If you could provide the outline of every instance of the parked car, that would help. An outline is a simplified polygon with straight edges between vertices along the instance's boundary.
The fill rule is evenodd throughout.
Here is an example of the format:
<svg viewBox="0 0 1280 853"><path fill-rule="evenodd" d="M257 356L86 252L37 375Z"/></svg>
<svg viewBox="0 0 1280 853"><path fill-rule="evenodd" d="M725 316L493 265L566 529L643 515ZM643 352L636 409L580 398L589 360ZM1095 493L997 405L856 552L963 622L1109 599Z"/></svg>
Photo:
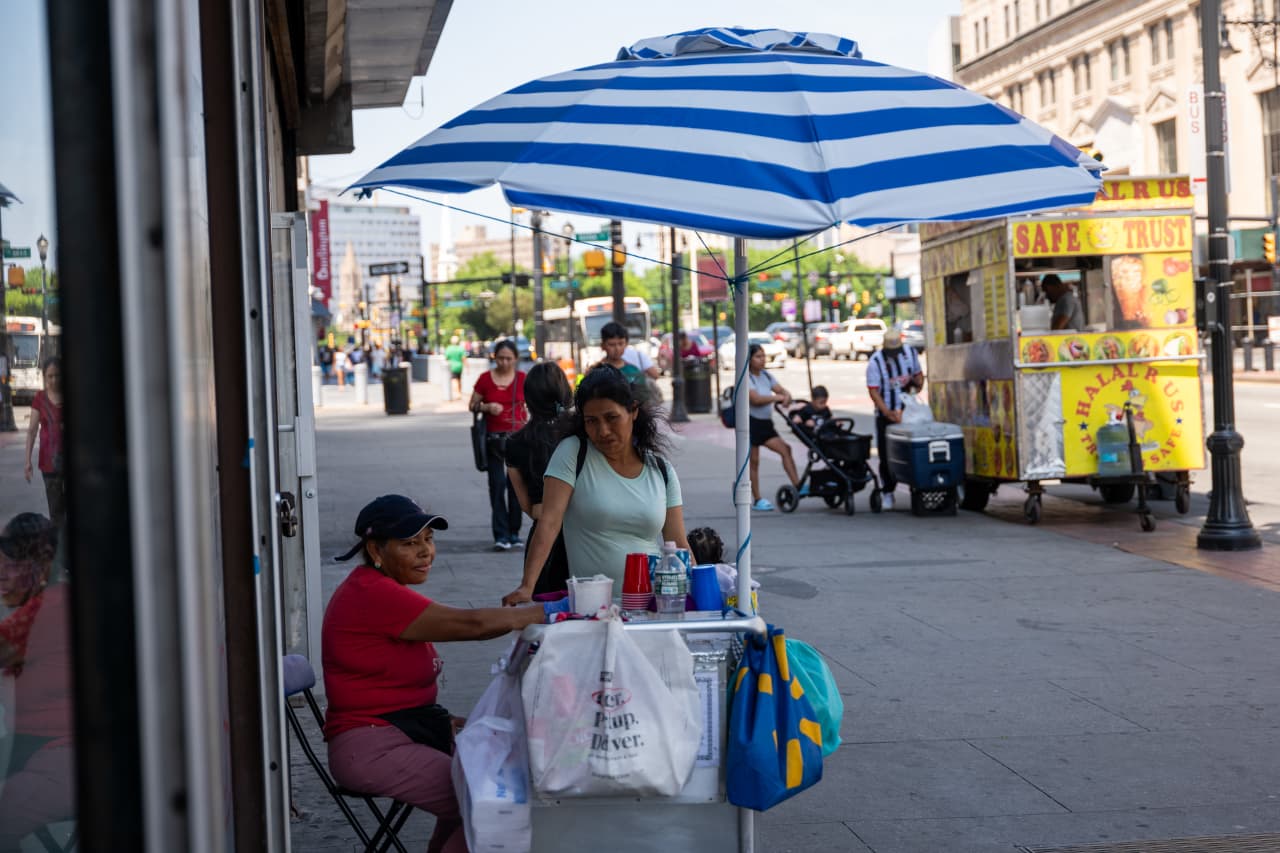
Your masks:
<svg viewBox="0 0 1280 853"><path fill-rule="evenodd" d="M832 335L844 329L844 323L823 322L808 325L808 329L812 343L812 353L814 357L833 356Z"/></svg>
<svg viewBox="0 0 1280 853"><path fill-rule="evenodd" d="M883 345L884 333L887 327L883 320L872 318L853 318L845 322L841 330L831 335L832 357L851 359L867 357Z"/></svg>
<svg viewBox="0 0 1280 853"><path fill-rule="evenodd" d="M672 350L670 333L665 333L661 338L657 350L658 354L655 362L663 373L669 372L671 366ZM711 342L706 336L695 330L691 332L685 332L690 338L698 352L699 356L709 358L714 366L715 358L715 350Z"/></svg>
<svg viewBox="0 0 1280 853"><path fill-rule="evenodd" d="M923 352L926 348L926 341L923 321L917 319L898 322L897 326L902 333L903 342L919 352Z"/></svg>
<svg viewBox="0 0 1280 853"><path fill-rule="evenodd" d="M787 355L794 357L803 355L803 350L801 344L803 327L801 323L795 322L774 322L766 326L764 332L783 345ZM812 330L809 335L812 339Z"/></svg>
<svg viewBox="0 0 1280 853"><path fill-rule="evenodd" d="M748 332L748 344L761 344L767 357L766 368L775 368L779 369L785 367L787 359L787 352L782 343L766 332ZM736 345L736 339L732 335L721 344L719 351L719 362L727 369L734 369Z"/></svg>
<svg viewBox="0 0 1280 853"><path fill-rule="evenodd" d="M723 325L715 326L716 333L713 337L713 327L709 326L698 327L696 330L704 336L716 346L734 335L734 331L732 327Z"/></svg>

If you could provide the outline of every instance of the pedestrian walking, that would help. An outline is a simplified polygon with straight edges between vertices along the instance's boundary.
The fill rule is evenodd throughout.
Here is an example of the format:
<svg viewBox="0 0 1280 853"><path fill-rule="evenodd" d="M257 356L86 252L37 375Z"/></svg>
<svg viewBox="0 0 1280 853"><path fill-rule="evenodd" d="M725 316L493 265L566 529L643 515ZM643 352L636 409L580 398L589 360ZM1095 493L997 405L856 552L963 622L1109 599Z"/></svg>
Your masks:
<svg viewBox="0 0 1280 853"><path fill-rule="evenodd" d="M522 520L520 503L506 472L506 446L510 435L523 427L527 420L524 392L525 373L516 369L518 352L513 340L502 340L495 345L494 367L477 378L470 402L470 411L486 415L486 450L488 462L488 485L491 508L491 525L495 551L506 551L524 546L519 536Z"/></svg>
<svg viewBox="0 0 1280 853"><path fill-rule="evenodd" d="M50 518L55 528L60 528L65 517L65 485L63 461L63 419L62 408L63 398L60 380L60 362L57 357L46 358L42 365L44 388L36 393L32 402L26 443L25 464L25 480L30 483L33 475L31 456L38 437L39 447L37 465L43 478Z"/></svg>
<svg viewBox="0 0 1280 853"><path fill-rule="evenodd" d="M869 395L876 408L875 424L883 509L890 510L894 505L894 493L897 483L891 472L885 430L890 423L901 423L906 394L923 388L924 378L918 356L912 347L903 343L900 329L892 328L885 332L882 346L868 361L866 379Z"/></svg>
<svg viewBox="0 0 1280 853"><path fill-rule="evenodd" d="M375 342L370 355L370 362L371 376L374 378L380 378L383 372L387 359L387 351L380 342Z"/></svg>
<svg viewBox="0 0 1280 853"><path fill-rule="evenodd" d="M336 383L340 388L346 385L347 366L347 353L342 349L334 349L332 356L333 360L333 369L336 379Z"/></svg>
<svg viewBox="0 0 1280 853"><path fill-rule="evenodd" d="M774 402L779 402L786 406L791 405L792 397L764 368L768 358L760 344L751 344L749 350L748 388L750 409L749 425L751 446L749 462L753 504L752 508L758 511L771 511L775 509L772 503L761 496L759 482L760 447L767 447L780 456L786 475L801 497L807 496L807 485L803 488L789 447L777 432L772 420Z"/></svg>
<svg viewBox="0 0 1280 853"><path fill-rule="evenodd" d="M529 415L528 423L507 441L507 473L522 508L532 521L528 540L533 541L541 515L544 492L544 473L559 442L561 430L573 404L571 387L563 370L553 362L540 362L529 369L525 382L525 400ZM562 531L554 543L533 590L535 595L566 590L569 575L567 554Z"/></svg>
<svg viewBox="0 0 1280 853"><path fill-rule="evenodd" d="M455 393L460 397L462 393L462 380L463 366L466 355L466 351L461 344L459 336L455 335L450 338L450 344L445 348L444 355L449 367L451 379L455 389Z"/></svg>

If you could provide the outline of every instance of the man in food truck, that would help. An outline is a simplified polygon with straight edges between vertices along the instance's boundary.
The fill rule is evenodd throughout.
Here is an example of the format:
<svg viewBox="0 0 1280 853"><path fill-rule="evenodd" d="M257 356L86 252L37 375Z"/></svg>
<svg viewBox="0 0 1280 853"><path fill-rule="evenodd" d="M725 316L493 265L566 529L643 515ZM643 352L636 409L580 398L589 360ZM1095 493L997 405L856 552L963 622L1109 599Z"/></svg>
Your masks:
<svg viewBox="0 0 1280 853"><path fill-rule="evenodd" d="M868 359L866 378L869 396L875 406L876 444L879 460L880 485L884 510L892 510L894 505L893 495L897 482L890 469L886 433L888 424L901 422L906 394L921 390L924 385L924 377L918 356L912 347L903 343L900 329L892 328L885 332L882 347Z"/></svg>
<svg viewBox="0 0 1280 853"><path fill-rule="evenodd" d="M1083 311L1079 299L1070 285L1063 282L1058 275L1051 273L1041 278L1041 289L1052 304L1051 329L1080 331L1084 329L1085 323Z"/></svg>

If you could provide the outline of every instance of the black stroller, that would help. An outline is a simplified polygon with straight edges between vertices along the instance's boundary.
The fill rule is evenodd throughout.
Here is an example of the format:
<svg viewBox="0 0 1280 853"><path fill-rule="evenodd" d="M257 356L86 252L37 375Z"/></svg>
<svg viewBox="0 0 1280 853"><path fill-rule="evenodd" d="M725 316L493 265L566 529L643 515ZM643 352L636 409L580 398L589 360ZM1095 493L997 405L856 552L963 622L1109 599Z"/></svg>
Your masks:
<svg viewBox="0 0 1280 853"><path fill-rule="evenodd" d="M791 409L775 403L774 408L782 417L791 431L808 449L807 463L800 478L800 490L790 484L780 487L776 495L776 505L784 512L793 512L803 497L819 497L832 509L843 505L846 515L855 514L854 495L870 483L872 487L868 502L873 513L881 513L882 501L879 483L868 461L871 449L872 435L854 433L852 418L834 418L823 423L819 429L812 431L790 416L808 401L795 400ZM799 494L807 486L807 494Z"/></svg>

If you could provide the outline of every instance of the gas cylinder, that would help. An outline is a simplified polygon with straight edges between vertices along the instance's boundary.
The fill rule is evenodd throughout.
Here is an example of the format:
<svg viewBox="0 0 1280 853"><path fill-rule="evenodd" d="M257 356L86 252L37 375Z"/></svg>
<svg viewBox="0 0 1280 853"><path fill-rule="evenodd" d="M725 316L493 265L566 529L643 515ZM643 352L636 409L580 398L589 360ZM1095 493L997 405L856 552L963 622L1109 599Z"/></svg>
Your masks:
<svg viewBox="0 0 1280 853"><path fill-rule="evenodd" d="M1123 411L1113 414L1110 421L1097 431L1098 477L1122 477L1131 475L1132 471L1129 450L1129 434Z"/></svg>

